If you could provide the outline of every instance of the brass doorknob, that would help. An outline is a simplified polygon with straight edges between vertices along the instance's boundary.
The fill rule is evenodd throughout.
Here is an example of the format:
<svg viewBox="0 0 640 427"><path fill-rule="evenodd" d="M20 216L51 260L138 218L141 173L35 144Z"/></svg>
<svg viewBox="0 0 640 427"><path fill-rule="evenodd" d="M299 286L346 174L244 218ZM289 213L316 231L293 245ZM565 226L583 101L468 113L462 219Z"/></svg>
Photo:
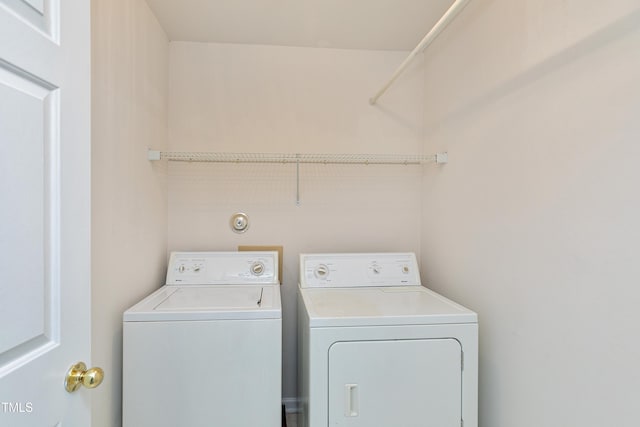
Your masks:
<svg viewBox="0 0 640 427"><path fill-rule="evenodd" d="M84 362L79 362L72 366L71 366L65 378L65 389L70 393L74 392L82 386L92 389L100 385L104 378L104 373L102 369L97 366L88 370Z"/></svg>

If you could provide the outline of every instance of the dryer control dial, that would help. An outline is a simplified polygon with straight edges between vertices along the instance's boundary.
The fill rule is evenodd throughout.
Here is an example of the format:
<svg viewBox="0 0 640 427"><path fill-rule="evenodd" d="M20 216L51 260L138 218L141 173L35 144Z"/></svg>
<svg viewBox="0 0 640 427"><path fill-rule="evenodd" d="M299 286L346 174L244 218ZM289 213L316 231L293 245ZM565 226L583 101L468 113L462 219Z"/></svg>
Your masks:
<svg viewBox="0 0 640 427"><path fill-rule="evenodd" d="M319 264L314 270L314 276L319 279L323 279L322 280L326 279L329 274L329 270L328 266L324 264Z"/></svg>

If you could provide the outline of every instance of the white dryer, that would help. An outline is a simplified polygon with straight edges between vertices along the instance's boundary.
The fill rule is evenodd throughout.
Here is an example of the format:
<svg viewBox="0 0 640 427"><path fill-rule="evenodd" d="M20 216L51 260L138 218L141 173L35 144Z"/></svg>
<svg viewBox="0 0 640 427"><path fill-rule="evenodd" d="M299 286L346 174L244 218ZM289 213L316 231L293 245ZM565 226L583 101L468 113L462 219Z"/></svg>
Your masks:
<svg viewBox="0 0 640 427"><path fill-rule="evenodd" d="M415 255L411 253L385 253L381 254L304 254L300 256L300 277L298 306L299 328L299 388L302 400L301 427L392 427L477 427L477 379L478 333L477 314L422 286Z"/></svg>
<svg viewBox="0 0 640 427"><path fill-rule="evenodd" d="M123 427L169 427L252 426L281 427L281 303L278 276L278 252L179 252L171 254L165 285L125 312L123 316Z"/></svg>

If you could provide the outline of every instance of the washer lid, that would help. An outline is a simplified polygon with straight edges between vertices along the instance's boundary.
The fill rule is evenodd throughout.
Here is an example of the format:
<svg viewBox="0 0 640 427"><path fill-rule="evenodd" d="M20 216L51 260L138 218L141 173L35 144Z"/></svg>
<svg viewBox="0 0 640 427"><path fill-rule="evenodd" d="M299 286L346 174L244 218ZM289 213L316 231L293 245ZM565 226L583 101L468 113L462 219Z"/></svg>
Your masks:
<svg viewBox="0 0 640 427"><path fill-rule="evenodd" d="M308 314L310 327L412 325L455 324L477 323L477 314L422 286L407 286L401 287L339 288L300 288L299 291Z"/></svg>
<svg viewBox="0 0 640 427"><path fill-rule="evenodd" d="M123 321L127 322L144 321L184 321L232 319L238 320L245 319L258 319L281 318L281 305L279 285L251 285L173 286L165 285L126 311L123 316Z"/></svg>

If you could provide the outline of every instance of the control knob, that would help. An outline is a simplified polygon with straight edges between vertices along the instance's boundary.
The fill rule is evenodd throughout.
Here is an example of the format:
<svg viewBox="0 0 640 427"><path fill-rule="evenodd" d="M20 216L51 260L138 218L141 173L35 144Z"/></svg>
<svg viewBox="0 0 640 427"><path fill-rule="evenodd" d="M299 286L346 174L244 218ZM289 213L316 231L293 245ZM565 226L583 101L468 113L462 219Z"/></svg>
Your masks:
<svg viewBox="0 0 640 427"><path fill-rule="evenodd" d="M324 264L319 264L314 270L314 276L319 279L326 279L329 274L329 270L328 266Z"/></svg>
<svg viewBox="0 0 640 427"><path fill-rule="evenodd" d="M253 275L258 276L262 275L264 273L265 267L264 263L260 262L261 261L256 261L251 265L250 270Z"/></svg>

